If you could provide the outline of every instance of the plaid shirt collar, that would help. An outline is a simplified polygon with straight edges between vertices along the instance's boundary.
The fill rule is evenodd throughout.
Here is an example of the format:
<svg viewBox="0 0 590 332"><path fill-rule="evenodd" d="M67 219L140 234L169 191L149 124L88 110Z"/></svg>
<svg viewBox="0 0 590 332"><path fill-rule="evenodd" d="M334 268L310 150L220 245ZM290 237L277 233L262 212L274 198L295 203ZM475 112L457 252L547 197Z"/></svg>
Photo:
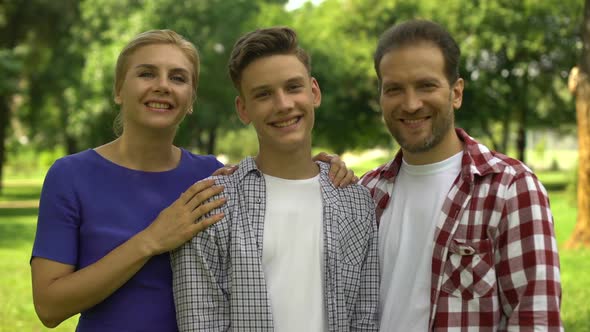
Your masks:
<svg viewBox="0 0 590 332"><path fill-rule="evenodd" d="M502 160L493 157L491 151L485 146L476 141L461 128L455 128L456 133L461 141L464 143L464 154L462 160L462 168L461 173L465 182L469 183L473 183L475 176L484 176L489 174L502 172L503 167L497 164ZM402 163L403 153L401 148L394 158L383 166L379 171L378 178L383 179L389 182L393 183L400 169Z"/></svg>
<svg viewBox="0 0 590 332"><path fill-rule="evenodd" d="M337 188L333 184L329 178L328 175L330 164L324 162L316 161L315 163L320 167L319 177L320 185L322 192L322 197L324 200L324 204L331 205L336 205L338 202L338 197ZM249 156L241 161L238 168L233 175L239 182L243 182L248 175L252 173L259 177L263 176L263 173L257 167L254 157Z"/></svg>

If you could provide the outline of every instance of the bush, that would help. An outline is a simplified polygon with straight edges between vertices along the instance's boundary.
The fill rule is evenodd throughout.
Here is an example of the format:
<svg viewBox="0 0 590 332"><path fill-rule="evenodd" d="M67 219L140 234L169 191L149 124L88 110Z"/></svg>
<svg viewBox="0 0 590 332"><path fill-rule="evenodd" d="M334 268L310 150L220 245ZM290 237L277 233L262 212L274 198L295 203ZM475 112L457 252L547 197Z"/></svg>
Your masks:
<svg viewBox="0 0 590 332"><path fill-rule="evenodd" d="M222 154L228 157L230 163L236 163L245 157L257 154L258 150L258 141L255 130L250 126L245 128L224 133L219 139L217 143L217 154Z"/></svg>

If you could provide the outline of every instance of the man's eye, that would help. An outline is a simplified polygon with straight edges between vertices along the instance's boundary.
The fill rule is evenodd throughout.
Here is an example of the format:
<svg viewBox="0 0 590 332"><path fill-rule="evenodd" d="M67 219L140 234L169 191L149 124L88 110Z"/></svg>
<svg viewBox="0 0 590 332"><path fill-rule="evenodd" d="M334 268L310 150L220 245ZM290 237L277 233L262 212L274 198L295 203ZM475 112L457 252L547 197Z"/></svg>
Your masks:
<svg viewBox="0 0 590 332"><path fill-rule="evenodd" d="M430 82L426 82L426 83L421 84L420 88L427 90L430 90L436 88L436 84Z"/></svg>
<svg viewBox="0 0 590 332"><path fill-rule="evenodd" d="M288 88L289 91L297 91L303 87L303 85L299 84L293 84L295 85L290 85Z"/></svg>

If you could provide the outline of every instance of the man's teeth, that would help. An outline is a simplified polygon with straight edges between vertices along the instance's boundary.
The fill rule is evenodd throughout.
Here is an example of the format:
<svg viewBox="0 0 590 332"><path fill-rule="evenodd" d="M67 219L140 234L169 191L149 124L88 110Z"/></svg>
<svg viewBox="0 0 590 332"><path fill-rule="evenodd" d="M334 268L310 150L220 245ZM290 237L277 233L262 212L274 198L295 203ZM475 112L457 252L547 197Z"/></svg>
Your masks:
<svg viewBox="0 0 590 332"><path fill-rule="evenodd" d="M275 121L274 126L279 127L286 127L295 124L298 120L298 118L293 118L293 119L281 122L276 122Z"/></svg>
<svg viewBox="0 0 590 332"><path fill-rule="evenodd" d="M410 124L414 124L419 123L424 121L426 119L415 119L413 120L405 119L404 122Z"/></svg>
<svg viewBox="0 0 590 332"><path fill-rule="evenodd" d="M146 105L151 108L162 109L168 109L172 106L170 104L164 103L152 102L150 102Z"/></svg>

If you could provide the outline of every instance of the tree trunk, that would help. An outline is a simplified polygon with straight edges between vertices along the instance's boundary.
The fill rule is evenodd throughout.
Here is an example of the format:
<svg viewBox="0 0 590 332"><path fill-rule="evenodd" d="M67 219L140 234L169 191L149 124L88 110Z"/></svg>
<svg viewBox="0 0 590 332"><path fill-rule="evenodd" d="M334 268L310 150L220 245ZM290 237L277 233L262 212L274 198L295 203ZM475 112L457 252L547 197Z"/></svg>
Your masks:
<svg viewBox="0 0 590 332"><path fill-rule="evenodd" d="M3 187L3 167L5 163L6 147L6 142L7 130L9 122L9 115L10 109L7 98L4 96L0 96L0 194L2 193Z"/></svg>
<svg viewBox="0 0 590 332"><path fill-rule="evenodd" d="M569 89L576 96L576 108L577 120L579 153L578 158L578 176L577 197L578 211L576 224L573 232L570 238L566 244L566 247L590 247L590 83L589 79L590 69L590 0L585 0L584 19L582 23L581 31L583 46L578 68L574 67L570 73L568 85Z"/></svg>
<svg viewBox="0 0 590 332"><path fill-rule="evenodd" d="M577 70L574 69L570 75L570 80L575 80L575 86L569 86L574 90L576 97L576 107L577 117L579 153L578 158L578 168L577 204L578 208L577 221L573 232L570 238L566 244L567 247L579 247L581 246L590 247L590 83L587 75L581 73L577 75Z"/></svg>
<svg viewBox="0 0 590 332"><path fill-rule="evenodd" d="M519 116L519 127L516 140L517 158L524 163L526 163L526 148L527 146L526 135L528 124L528 114L529 110L528 93L528 79L526 76L521 91L523 92L519 95L520 99Z"/></svg>
<svg viewBox="0 0 590 332"><path fill-rule="evenodd" d="M216 141L217 136L216 135L216 129L215 127L211 129L210 129L208 133L207 150L206 150L208 155L209 154L213 155L215 151Z"/></svg>
<svg viewBox="0 0 590 332"><path fill-rule="evenodd" d="M508 154L508 144L510 137L511 125L509 117L507 115L502 121L502 135L500 145L498 148L499 149L498 151L504 154Z"/></svg>
<svg viewBox="0 0 590 332"><path fill-rule="evenodd" d="M526 144L527 146L526 137L526 132L525 125L521 123L518 132L518 136L516 141L517 149L517 159L518 159L524 163L526 163Z"/></svg>

